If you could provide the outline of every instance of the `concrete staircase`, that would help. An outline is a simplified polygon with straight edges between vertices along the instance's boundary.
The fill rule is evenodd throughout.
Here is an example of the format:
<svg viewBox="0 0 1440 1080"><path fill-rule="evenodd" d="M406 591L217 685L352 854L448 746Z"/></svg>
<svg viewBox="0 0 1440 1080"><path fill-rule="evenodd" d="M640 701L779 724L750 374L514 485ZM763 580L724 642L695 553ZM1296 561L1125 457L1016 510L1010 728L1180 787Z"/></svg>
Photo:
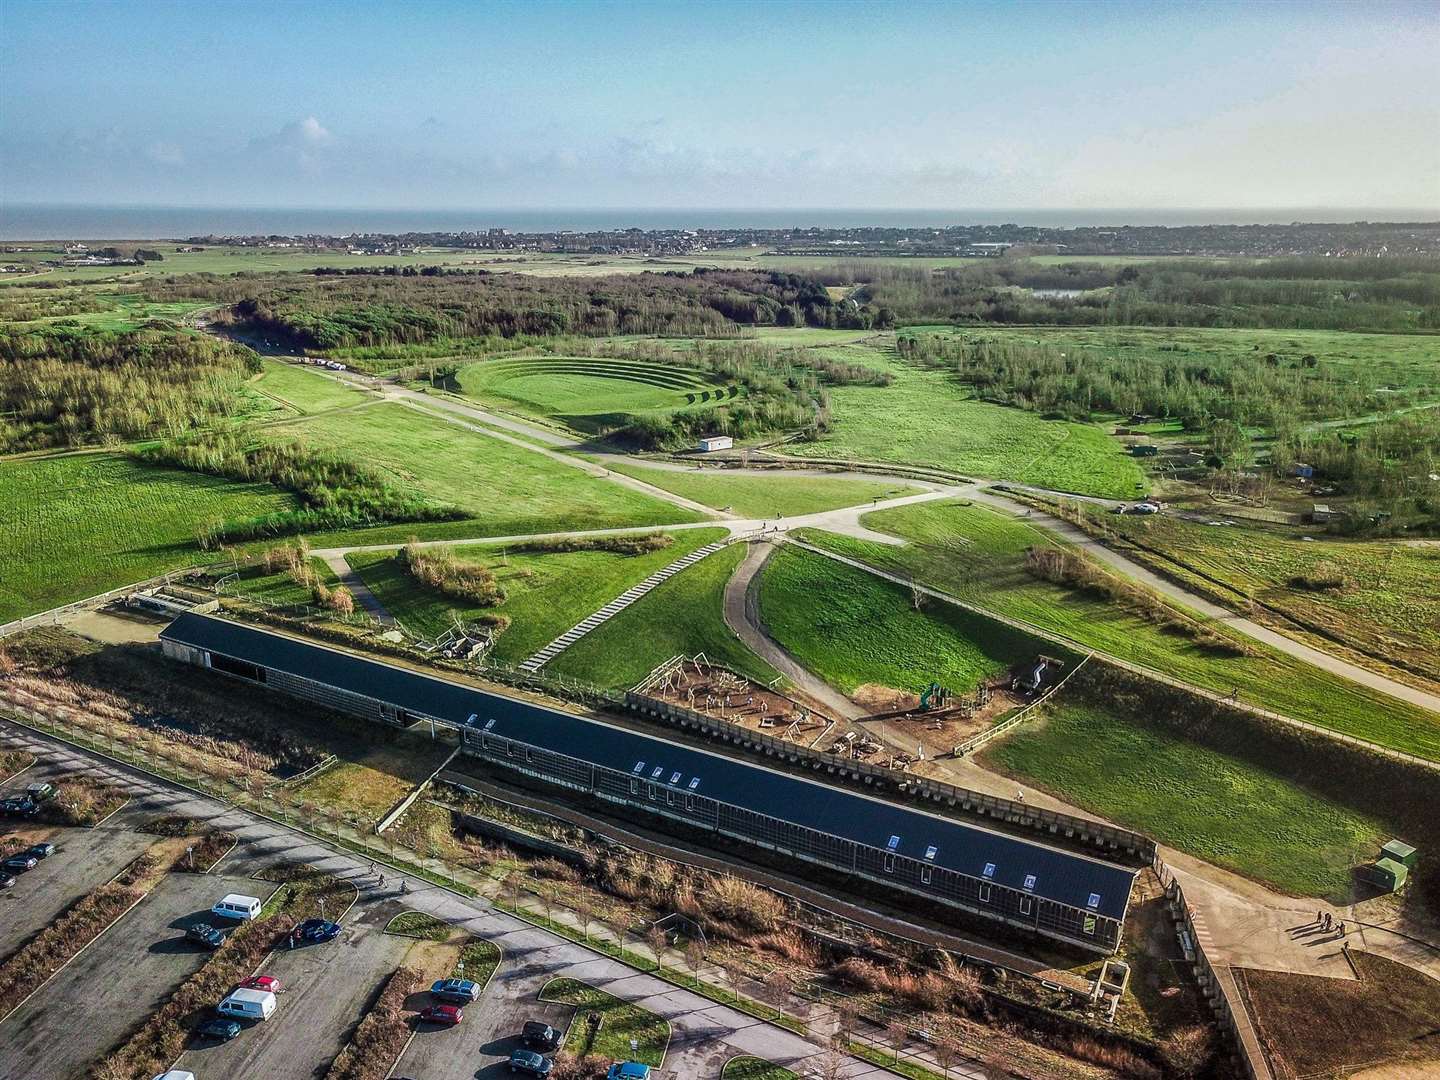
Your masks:
<svg viewBox="0 0 1440 1080"><path fill-rule="evenodd" d="M725 546L726 541L718 541L701 547L663 568L629 589L578 624L565 632L519 665L521 670L535 672L575 642L676 574Z"/></svg>

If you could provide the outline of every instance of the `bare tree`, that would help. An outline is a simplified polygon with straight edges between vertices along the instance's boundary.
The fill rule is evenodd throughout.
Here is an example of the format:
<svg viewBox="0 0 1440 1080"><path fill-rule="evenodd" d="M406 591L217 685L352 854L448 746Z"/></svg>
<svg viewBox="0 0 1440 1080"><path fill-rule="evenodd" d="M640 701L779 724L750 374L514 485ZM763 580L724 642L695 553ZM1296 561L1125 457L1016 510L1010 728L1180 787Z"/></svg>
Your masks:
<svg viewBox="0 0 1440 1080"><path fill-rule="evenodd" d="M745 972L742 966L733 960L728 959L722 962L722 967L727 985L731 988L735 1001L738 1002L740 998L740 985L745 977Z"/></svg>
<svg viewBox="0 0 1440 1080"><path fill-rule="evenodd" d="M885 1032L886 1040L892 1049L895 1063L899 1062L901 1052L909 1037L909 1028L901 1021L892 1021L886 1024Z"/></svg>
<svg viewBox="0 0 1440 1080"><path fill-rule="evenodd" d="M934 1057L944 1071L944 1075L948 1078L952 1068L964 1058L963 1053L958 1045L950 1039L942 1038L934 1045Z"/></svg>
<svg viewBox="0 0 1440 1080"><path fill-rule="evenodd" d="M589 927L593 917L593 910L589 899L583 896L578 896L571 906L581 925L584 941L589 942Z"/></svg>
<svg viewBox="0 0 1440 1080"><path fill-rule="evenodd" d="M912 606L915 611L921 611L928 598L926 593L922 590L918 584L911 583L910 590Z"/></svg>
<svg viewBox="0 0 1440 1080"><path fill-rule="evenodd" d="M705 948L700 941L691 939L687 944L684 951L686 961L691 970L697 990L700 984L699 973L705 959Z"/></svg>
<svg viewBox="0 0 1440 1080"><path fill-rule="evenodd" d="M767 975L764 981L764 1000L776 1010L777 1018L784 1015L784 1005L788 1002L792 987L792 981L787 973L777 967Z"/></svg>
<svg viewBox="0 0 1440 1080"><path fill-rule="evenodd" d="M645 933L645 939L654 956L657 972L663 965L663 957L668 943L666 934L659 926L651 925Z"/></svg>

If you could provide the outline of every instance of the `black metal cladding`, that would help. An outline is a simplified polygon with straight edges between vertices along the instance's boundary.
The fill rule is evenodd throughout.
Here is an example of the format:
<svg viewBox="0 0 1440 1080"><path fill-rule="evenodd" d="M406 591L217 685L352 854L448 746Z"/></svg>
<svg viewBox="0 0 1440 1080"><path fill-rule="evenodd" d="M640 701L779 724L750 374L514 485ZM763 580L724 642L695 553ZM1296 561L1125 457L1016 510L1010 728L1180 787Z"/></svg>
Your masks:
<svg viewBox="0 0 1440 1080"><path fill-rule="evenodd" d="M267 669L272 686L371 718L389 719L399 710L418 720L428 719L465 729L467 749L495 763L613 801L717 831L726 835L1046 933L1107 950L1117 946L1135 871L1119 866L723 756L274 633L188 612L161 633L163 642L188 646Z"/></svg>

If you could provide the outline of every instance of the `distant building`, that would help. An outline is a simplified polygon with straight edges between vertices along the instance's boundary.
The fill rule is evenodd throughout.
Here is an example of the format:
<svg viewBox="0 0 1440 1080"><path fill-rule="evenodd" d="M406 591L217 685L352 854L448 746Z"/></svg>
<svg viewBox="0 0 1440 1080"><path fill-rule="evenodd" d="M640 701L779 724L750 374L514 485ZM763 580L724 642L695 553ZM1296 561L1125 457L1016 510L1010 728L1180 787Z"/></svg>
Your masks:
<svg viewBox="0 0 1440 1080"><path fill-rule="evenodd" d="M1322 523L1335 520L1339 515L1326 504L1319 504L1317 503L1312 505L1312 510L1310 516L1311 521L1315 523Z"/></svg>
<svg viewBox="0 0 1440 1080"><path fill-rule="evenodd" d="M1291 475L1295 477L1308 479L1313 478L1314 473L1314 469L1312 465L1301 463L1296 463L1292 466Z"/></svg>
<svg viewBox="0 0 1440 1080"><path fill-rule="evenodd" d="M1131 456L1138 457L1152 457L1158 455L1158 447L1152 444L1137 444L1130 446Z"/></svg>
<svg viewBox="0 0 1440 1080"><path fill-rule="evenodd" d="M733 438L729 436L718 435L703 437L699 440L698 451L705 453L729 449L733 448Z"/></svg>

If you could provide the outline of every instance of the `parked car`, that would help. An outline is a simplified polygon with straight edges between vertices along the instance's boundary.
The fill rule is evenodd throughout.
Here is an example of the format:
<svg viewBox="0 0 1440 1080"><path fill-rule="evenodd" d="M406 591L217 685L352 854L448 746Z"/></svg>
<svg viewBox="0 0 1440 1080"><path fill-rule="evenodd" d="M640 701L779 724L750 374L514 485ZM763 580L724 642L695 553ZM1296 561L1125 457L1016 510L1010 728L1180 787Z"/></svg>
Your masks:
<svg viewBox="0 0 1440 1080"><path fill-rule="evenodd" d="M649 1080L651 1069L648 1065L636 1062L614 1063L607 1072L607 1080Z"/></svg>
<svg viewBox="0 0 1440 1080"><path fill-rule="evenodd" d="M5 859L0 865L7 871L12 873L23 872L33 869L38 863L39 859L27 852L22 852Z"/></svg>
<svg viewBox="0 0 1440 1080"><path fill-rule="evenodd" d="M452 1026L460 1024L463 1019L463 1012L458 1006L450 1004L436 1004L425 1007L418 1016L422 1022Z"/></svg>
<svg viewBox="0 0 1440 1080"><path fill-rule="evenodd" d="M8 797L0 801L0 812L8 816L27 817L35 817L39 811L39 805L37 801L28 795Z"/></svg>
<svg viewBox="0 0 1440 1080"><path fill-rule="evenodd" d="M512 1052L509 1061L509 1071L540 1077L548 1076L553 1068L553 1061L535 1052L522 1049L518 1049Z"/></svg>
<svg viewBox="0 0 1440 1080"><path fill-rule="evenodd" d="M297 944L306 943L319 943L331 941L340 933L341 928L338 923L319 918L313 918L305 920L294 928L291 934L292 947Z"/></svg>
<svg viewBox="0 0 1440 1080"><path fill-rule="evenodd" d="M253 919L259 916L262 906L261 901L255 897L238 894L228 894L212 907L211 913L219 917L244 921Z"/></svg>
<svg viewBox="0 0 1440 1080"><path fill-rule="evenodd" d="M282 988L282 982L277 978L266 975L262 975L249 978L239 984L239 988L266 991L272 993L278 993Z"/></svg>
<svg viewBox="0 0 1440 1080"><path fill-rule="evenodd" d="M462 1004L468 1004L474 1002L480 995L480 986L474 981L456 978L437 981L431 985L431 994L443 1001Z"/></svg>
<svg viewBox="0 0 1440 1080"><path fill-rule="evenodd" d="M170 1070L155 1077L154 1080L196 1080L195 1074L185 1070Z"/></svg>
<svg viewBox="0 0 1440 1080"><path fill-rule="evenodd" d="M222 1042L228 1041L239 1035L242 1029L240 1024L233 1020L217 1018L204 1021L195 1029L196 1035L202 1038L216 1040Z"/></svg>
<svg viewBox="0 0 1440 1080"><path fill-rule="evenodd" d="M0 871L0 890L11 888L14 884L16 879L13 875Z"/></svg>
<svg viewBox="0 0 1440 1080"><path fill-rule="evenodd" d="M547 1051L554 1051L559 1049L564 1040L564 1033L541 1021L529 1021L523 1024L521 1037L526 1046Z"/></svg>
<svg viewBox="0 0 1440 1080"><path fill-rule="evenodd" d="M272 992L240 988L234 991L217 1005L216 1010L221 1016L247 1019L268 1020L276 1008L276 997Z"/></svg>
<svg viewBox="0 0 1440 1080"><path fill-rule="evenodd" d="M26 794L37 803L43 802L55 796L57 790L51 783L38 782L27 785Z"/></svg>
<svg viewBox="0 0 1440 1080"><path fill-rule="evenodd" d="M32 855L38 859L48 858L56 852L56 846L52 843L46 842L42 842L31 846L26 853Z"/></svg>
<svg viewBox="0 0 1440 1080"><path fill-rule="evenodd" d="M186 940L195 944L212 949L217 949L224 943L225 937L221 932L209 924L199 923L188 928L185 935Z"/></svg>

